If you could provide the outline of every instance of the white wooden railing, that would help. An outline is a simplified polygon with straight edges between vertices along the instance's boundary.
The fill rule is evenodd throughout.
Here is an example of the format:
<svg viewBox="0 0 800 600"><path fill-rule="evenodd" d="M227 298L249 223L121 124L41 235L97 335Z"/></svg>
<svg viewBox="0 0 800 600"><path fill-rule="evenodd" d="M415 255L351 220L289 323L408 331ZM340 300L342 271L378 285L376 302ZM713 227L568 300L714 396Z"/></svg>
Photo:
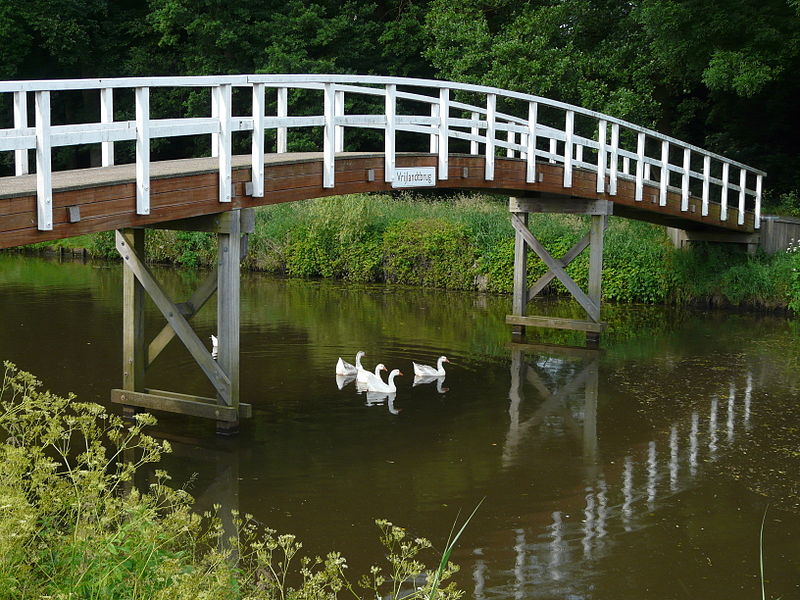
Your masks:
<svg viewBox="0 0 800 600"><path fill-rule="evenodd" d="M497 153L526 160L526 181L537 182L537 160L563 165L563 187L571 188L575 167L595 171L597 192L616 196L619 179L635 182L635 201L644 201L644 185L658 187L658 205L666 206L668 190L682 195L681 211L689 211L693 184L701 192L703 217L708 215L710 202L720 203L720 221L727 221L729 201L738 199L738 225L743 225L749 195L755 216L755 227L759 228L763 171L614 117L536 96L488 87L421 79L339 75L239 75L221 76L24 81L0 82L0 95L13 94L13 125L0 130L0 152L14 152L15 174L21 176L30 173L28 151L34 149L39 230L52 230L52 148L99 143L102 149L102 167L115 165L114 142L136 141L136 212L145 216L150 210L150 140L177 136L212 135L212 155L219 158L219 202L231 202L232 139L234 132L252 131L253 197L264 195L265 130L276 130L276 153L287 153L289 129L317 127L323 128L324 188L335 187L334 154L343 151L346 128L383 130L385 143L385 180L390 183L395 176L396 152L428 150L438 155L438 180L447 180L451 140L465 140L470 154L485 156L485 180L494 180ZM209 117L154 118L150 109L150 90L157 88L210 88L213 104ZM51 93L94 89L99 95L100 111L96 122L54 125L51 118ZM290 116L288 100L291 89L322 91L321 115ZM373 114L345 114L345 94L383 98L382 112ZM133 91L136 115L134 120L114 120L114 95ZM232 88L252 89L252 114L232 114ZM397 131L425 135L430 141L397 148ZM266 115L267 90L276 90L276 115ZM454 100L456 94L481 100L473 104ZM27 108L32 94L35 117L31 126ZM498 104L511 107L500 113Z"/></svg>

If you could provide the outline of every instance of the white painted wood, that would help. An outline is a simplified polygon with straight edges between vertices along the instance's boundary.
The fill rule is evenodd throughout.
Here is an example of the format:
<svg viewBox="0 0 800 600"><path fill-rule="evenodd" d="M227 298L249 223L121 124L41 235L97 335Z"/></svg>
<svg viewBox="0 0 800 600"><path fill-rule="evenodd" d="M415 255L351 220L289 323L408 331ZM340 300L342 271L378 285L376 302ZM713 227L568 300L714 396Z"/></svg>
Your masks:
<svg viewBox="0 0 800 600"><path fill-rule="evenodd" d="M277 90L277 117L280 119L288 117L288 89L285 87L279 87ZM286 125L282 125L277 127L277 134L276 153L287 153L288 137L288 129Z"/></svg>
<svg viewBox="0 0 800 600"><path fill-rule="evenodd" d="M28 128L27 92L22 91L18 91L13 93L14 111L14 128L19 129ZM24 175L30 173L28 150L21 148L15 150L15 176Z"/></svg>
<svg viewBox="0 0 800 600"><path fill-rule="evenodd" d="M135 88L136 136L136 196L137 214L147 216L150 212L150 133L149 88L145 87Z"/></svg>
<svg viewBox="0 0 800 600"><path fill-rule="evenodd" d="M396 124L396 85L388 84L385 90L385 115L386 119L385 130L385 144L384 153L385 165L384 169L385 173L384 182L392 182L394 178L396 162L395 157L395 146L396 142L395 138Z"/></svg>
<svg viewBox="0 0 800 600"><path fill-rule="evenodd" d="M526 172L526 183L535 183L537 175L536 168L537 125L538 117L538 103L534 102L528 102L528 125L526 161L527 161Z"/></svg>
<svg viewBox="0 0 800 600"><path fill-rule="evenodd" d="M651 180L651 166L646 157L644 165L644 181L647 182Z"/></svg>
<svg viewBox="0 0 800 600"><path fill-rule="evenodd" d="M475 139L470 140L470 155L478 155L479 151L479 143L477 139L480 133L478 125L471 125L470 133ZM480 113L472 111L471 116L472 121L478 121L480 118Z"/></svg>
<svg viewBox="0 0 800 600"><path fill-rule="evenodd" d="M667 206L667 189L669 185L669 142L665 141L662 141L661 155L660 174L659 203L660 206Z"/></svg>
<svg viewBox="0 0 800 600"><path fill-rule="evenodd" d="M689 210L690 183L691 161L691 150L685 147L683 157L683 163L681 193L681 211L685 212Z"/></svg>
<svg viewBox="0 0 800 600"><path fill-rule="evenodd" d="M612 123L611 132L611 146L609 185L609 194L613 196L617 194L618 174L619 148L619 125L615 123Z"/></svg>
<svg viewBox="0 0 800 600"><path fill-rule="evenodd" d="M745 189L746 183L746 177L747 173L745 169L740 169L739 194L738 208L737 225L744 225L745 215L745 209L746 193Z"/></svg>
<svg viewBox="0 0 800 600"><path fill-rule="evenodd" d="M711 156L707 154L704 156L703 171L702 204L701 216L708 216L709 211L710 191L710 186Z"/></svg>
<svg viewBox="0 0 800 600"><path fill-rule="evenodd" d="M217 90L219 88L213 87L211 89L211 118L218 122L219 118L219 100ZM211 134L211 156L215 158L219 156L219 134L217 130Z"/></svg>
<svg viewBox="0 0 800 600"><path fill-rule="evenodd" d="M549 161L551 164L555 164L557 162L555 158L557 154L557 138L551 137L549 143L549 154L551 155Z"/></svg>
<svg viewBox="0 0 800 600"><path fill-rule="evenodd" d="M100 90L100 121L104 124L110 124L114 121L113 112L113 88L104 88ZM110 141L105 141L101 143L101 165L105 167L114 165L114 144Z"/></svg>
<svg viewBox="0 0 800 600"><path fill-rule="evenodd" d="M326 83L324 87L324 113L325 123L323 135L323 188L331 188L335 186L335 128L334 124L335 98L335 87L333 83Z"/></svg>
<svg viewBox="0 0 800 600"><path fill-rule="evenodd" d="M252 96L253 118L253 128L251 149L252 157L251 167L252 171L253 197L263 197L265 189L264 171L265 151L265 122L266 110L265 87L264 83L255 83L253 86Z"/></svg>
<svg viewBox="0 0 800 600"><path fill-rule="evenodd" d="M509 145L516 144L516 135L514 131L508 129L506 139L509 146L506 150L506 157L510 158L514 158L514 149Z"/></svg>
<svg viewBox="0 0 800 600"><path fill-rule="evenodd" d="M49 231L53 229L52 192L51 146L50 141L51 120L50 91L36 91L35 96L35 111L36 159L37 203L37 228L41 231Z"/></svg>
<svg viewBox="0 0 800 600"><path fill-rule="evenodd" d="M726 221L727 219L728 208L727 206L729 185L729 170L730 166L728 162L724 162L722 166L722 183L720 199L720 221Z"/></svg>
<svg viewBox="0 0 800 600"><path fill-rule="evenodd" d="M597 193L605 193L605 184L607 157L606 141L607 137L607 120L600 120L598 124L598 141L599 147L597 155L597 168L596 189Z"/></svg>
<svg viewBox="0 0 800 600"><path fill-rule="evenodd" d="M583 161L584 145L575 140L575 158L574 163L582 163Z"/></svg>
<svg viewBox="0 0 800 600"><path fill-rule="evenodd" d="M217 97L219 125L218 148L219 190L219 202L229 204L232 200L231 188L232 182L232 129L231 125L232 109L232 85L224 84L215 88Z"/></svg>
<svg viewBox="0 0 800 600"><path fill-rule="evenodd" d="M340 122L338 118L344 116L345 106L345 96L343 91L337 90L335 94L335 115L337 123ZM336 135L335 142L335 152L344 152L344 127L337 124L335 128Z"/></svg>
<svg viewBox="0 0 800 600"><path fill-rule="evenodd" d="M756 178L756 184L754 216L755 221L753 226L757 229L760 229L761 219L761 209L762 195L763 175L757 173Z"/></svg>
<svg viewBox="0 0 800 600"><path fill-rule="evenodd" d="M623 171L621 171L625 174L630 174L630 163L631 157L624 154L623 159Z"/></svg>
<svg viewBox="0 0 800 600"><path fill-rule="evenodd" d="M450 92L449 88L441 88L439 96L439 113L438 158L438 180L448 180L449 143L449 126L450 104Z"/></svg>
<svg viewBox="0 0 800 600"><path fill-rule="evenodd" d="M484 176L485 180L490 181L494 180L495 163L496 127L496 102L497 96L494 94L488 94L486 98L486 106L487 122L485 152L485 172Z"/></svg>
<svg viewBox="0 0 800 600"><path fill-rule="evenodd" d="M640 132L637 137L637 151L636 174L635 201L640 202L643 200L643 186L645 177L644 172L645 132Z"/></svg>
<svg viewBox="0 0 800 600"><path fill-rule="evenodd" d="M439 146L439 138L438 134L439 128L439 120L440 108L438 104L431 104L431 114L432 123L430 128L431 130L429 145L429 152L432 154L437 154Z"/></svg>
<svg viewBox="0 0 800 600"><path fill-rule="evenodd" d="M565 118L565 137L564 160L563 187L568 188L572 188L573 168L573 147L574 125L574 111L567 111Z"/></svg>

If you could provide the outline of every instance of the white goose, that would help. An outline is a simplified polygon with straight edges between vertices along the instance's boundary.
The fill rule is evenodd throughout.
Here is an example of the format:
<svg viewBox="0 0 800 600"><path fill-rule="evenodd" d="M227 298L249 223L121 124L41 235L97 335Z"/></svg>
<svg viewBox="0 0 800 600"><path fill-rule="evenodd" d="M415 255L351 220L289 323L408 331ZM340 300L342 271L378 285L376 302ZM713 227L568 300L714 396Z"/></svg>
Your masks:
<svg viewBox="0 0 800 600"><path fill-rule="evenodd" d="M444 377L446 374L442 364L451 362L444 356L440 356L437 362L437 366L436 368L426 365L413 362L414 372L415 376L420 377Z"/></svg>
<svg viewBox="0 0 800 600"><path fill-rule="evenodd" d="M364 369L361 365L361 357L365 355L365 351L358 351L355 360L355 365L350 364L339 357L337 362L335 371L336 375L343 375L348 376L357 375L359 371Z"/></svg>
<svg viewBox="0 0 800 600"><path fill-rule="evenodd" d="M396 393L396 386L394 382L395 377L403 374L397 369L393 369L389 375L388 379L388 383L383 381L378 375L370 374L369 380L367 383L367 388L369 392ZM376 373L378 372L376 366Z"/></svg>

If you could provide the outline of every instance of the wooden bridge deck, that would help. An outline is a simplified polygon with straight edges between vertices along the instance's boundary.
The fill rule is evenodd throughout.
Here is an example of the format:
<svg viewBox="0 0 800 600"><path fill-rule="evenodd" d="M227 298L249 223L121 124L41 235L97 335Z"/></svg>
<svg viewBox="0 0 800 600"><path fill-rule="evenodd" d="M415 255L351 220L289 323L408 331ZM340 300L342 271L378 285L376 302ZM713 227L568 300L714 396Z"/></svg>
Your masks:
<svg viewBox="0 0 800 600"><path fill-rule="evenodd" d="M130 164L53 173L53 230L44 232L37 229L36 175L0 177L0 249L120 228L140 226L238 209L343 194L388 191L393 187L384 181L384 153L337 153L335 164L335 187L323 188L323 156L322 152L267 154L265 158L265 197L258 198L247 195L246 183L252 180L250 155L232 157L233 194L231 203L219 203L219 171L217 158L186 159L151 163L151 211L149 215L136 215L136 165ZM497 157L495 165L495 180L487 181L484 177L485 158L479 156L451 154L448 163L448 179L436 181L436 189L478 190L516 196L557 196L564 199L564 212L569 212L570 201L577 199L603 199L613 201L615 215L686 229L749 233L754 232L754 213L746 212L743 225L738 225L738 209L730 205L726 221L720 221L720 204L710 203L708 216L701 216L701 199L691 196L688 211L681 211L681 193L669 191L666 206L659 205L659 186L645 184L642 201L635 201L635 181L620 179L615 196L596 192L596 172L575 168L571 189L563 187L563 165L544 162L538 165L539 182L526 183L526 160ZM438 155L427 153L397 153L396 167L437 167ZM421 191L433 188L414 188Z"/></svg>

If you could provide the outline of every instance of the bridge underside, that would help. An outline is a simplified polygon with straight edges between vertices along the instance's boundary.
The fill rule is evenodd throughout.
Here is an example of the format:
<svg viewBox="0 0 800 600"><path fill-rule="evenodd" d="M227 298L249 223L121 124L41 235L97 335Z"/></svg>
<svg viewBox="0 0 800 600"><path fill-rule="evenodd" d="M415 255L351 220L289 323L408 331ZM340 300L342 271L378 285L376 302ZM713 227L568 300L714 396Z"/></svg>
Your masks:
<svg viewBox="0 0 800 600"><path fill-rule="evenodd" d="M136 178L134 164L53 173L53 231L38 231L37 226L36 175L0 178L0 249L103 231L142 226L239 209L335 195L392 190L391 184L384 182L384 154L344 153L336 155L334 188L323 188L323 153L285 153L268 155L265 162L265 195L259 198L248 195L247 183L252 181L250 155L234 157L232 177L233 193L231 203L219 203L218 159L208 158L155 162L151 166L151 207L149 215L136 215ZM614 215L695 231L753 233L754 214L746 212L743 225L738 225L738 209L729 205L726 221L720 221L720 204L710 204L708 216L701 216L701 199L691 196L687 211L682 211L680 192L668 192L666 206L660 206L658 185L645 185L642 201L635 201L635 181L620 179L616 196L597 192L596 174L580 169L574 170L572 187L564 188L563 166L545 162L537 165L537 183L526 183L526 161L512 158L496 158L494 181L484 180L484 157L454 154L449 157L448 179L437 181L436 189L455 189L491 192L518 197L556 197L564 201L558 212L570 212L570 199L608 200L614 202ZM436 154L409 153L396 155L396 167L437 167Z"/></svg>

